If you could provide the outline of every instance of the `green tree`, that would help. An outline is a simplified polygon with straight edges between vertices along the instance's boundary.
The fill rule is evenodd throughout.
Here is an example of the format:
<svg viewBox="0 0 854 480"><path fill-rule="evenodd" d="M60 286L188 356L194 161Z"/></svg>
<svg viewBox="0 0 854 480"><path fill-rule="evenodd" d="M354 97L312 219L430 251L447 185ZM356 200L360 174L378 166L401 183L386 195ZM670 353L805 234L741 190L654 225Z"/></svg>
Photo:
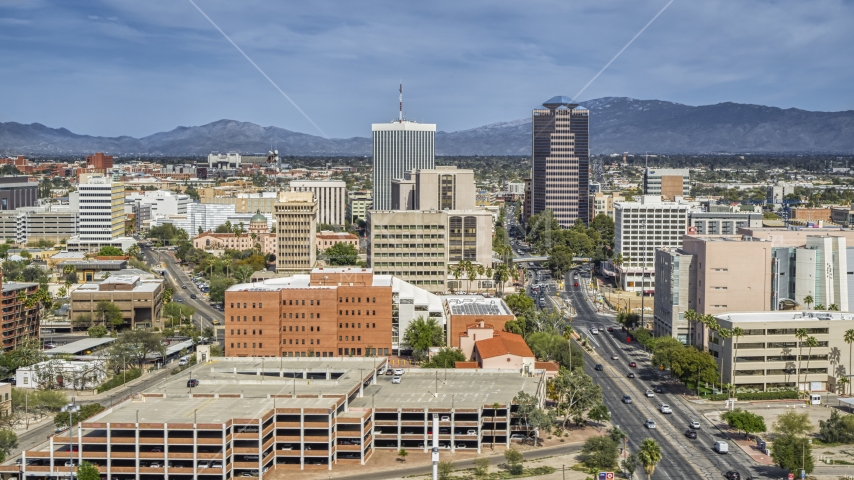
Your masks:
<svg viewBox="0 0 854 480"><path fill-rule="evenodd" d="M0 432L0 462L3 462L9 454L18 448L18 438L14 431L6 429L2 429Z"/></svg>
<svg viewBox="0 0 854 480"><path fill-rule="evenodd" d="M607 407L603 403L595 406L588 411L588 418L598 423L600 432L601 432L603 426L602 422L611 420L611 415Z"/></svg>
<svg viewBox="0 0 854 480"><path fill-rule="evenodd" d="M655 440L651 438L647 438L641 442L637 454L639 460L648 476L652 476L657 465L662 459L662 452L660 447Z"/></svg>
<svg viewBox="0 0 854 480"><path fill-rule="evenodd" d="M161 334L156 332L149 332L141 330L131 330L126 332L113 343L116 348L122 348L130 357L128 361L135 361L141 370L148 356L154 354L158 354L162 357L165 356L165 352L166 348L163 344L163 338Z"/></svg>
<svg viewBox="0 0 854 480"><path fill-rule="evenodd" d="M569 341L561 335L556 333L537 332L527 335L526 342L533 353L541 361L556 361L563 367L573 370L582 369L584 364L582 351L579 347Z"/></svg>
<svg viewBox="0 0 854 480"><path fill-rule="evenodd" d="M804 328L798 328L795 333L795 337L797 338L799 347L798 364L796 383L796 389L799 393L801 391L800 384L800 377L802 372L801 367L801 363L803 358L802 354L802 350L804 345L804 341L808 336L807 330Z"/></svg>
<svg viewBox="0 0 854 480"><path fill-rule="evenodd" d="M400 449L398 452L398 455L402 460L404 463L406 460L407 455L408 457L408 452L404 449Z"/></svg>
<svg viewBox="0 0 854 480"><path fill-rule="evenodd" d="M215 229L215 233L225 233L229 234L233 233L233 228L230 221L226 221L225 223L220 225Z"/></svg>
<svg viewBox="0 0 854 480"><path fill-rule="evenodd" d="M358 261L358 251L354 246L348 243L338 242L333 245L322 252L322 256L326 258L329 265L338 266L345 266L356 265Z"/></svg>
<svg viewBox="0 0 854 480"><path fill-rule="evenodd" d="M852 362L854 362L854 351L851 350L854 345L854 329L848 329L844 334L843 339L849 346L849 368L847 373L850 375L854 372L854 368L852 368Z"/></svg>
<svg viewBox="0 0 854 480"><path fill-rule="evenodd" d="M511 474L517 475L522 473L522 464L524 460L522 453L512 447L506 450L504 454L505 461L509 468Z"/></svg>
<svg viewBox="0 0 854 480"><path fill-rule="evenodd" d="M810 295L808 295L803 298L803 303L807 305L807 309L811 308L810 307L814 302L814 300L812 296Z"/></svg>
<svg viewBox="0 0 854 480"><path fill-rule="evenodd" d="M554 421L553 415L553 411L545 412L540 407L538 398L525 392L519 391L513 401L519 406L516 413L519 417L524 419L526 425L534 430L534 446L537 446L539 433L541 431L550 431L552 425Z"/></svg>
<svg viewBox="0 0 854 480"><path fill-rule="evenodd" d="M427 318L419 317L408 325L404 333L403 342L412 349L414 357L419 360L424 359L429 348L444 345L444 333L443 329L434 318Z"/></svg>
<svg viewBox="0 0 854 480"><path fill-rule="evenodd" d="M209 297L212 302L219 303L224 302L224 294L227 289L236 283L234 279L222 276L215 276L210 281Z"/></svg>
<svg viewBox="0 0 854 480"><path fill-rule="evenodd" d="M608 470L616 468L619 454L619 444L608 436L595 436L587 439L583 445L580 456L580 460L587 468L599 470Z"/></svg>
<svg viewBox="0 0 854 480"><path fill-rule="evenodd" d="M778 435L784 435L805 436L811 432L813 428L807 413L801 413L791 410L780 414L772 426L772 431Z"/></svg>
<svg viewBox="0 0 854 480"><path fill-rule="evenodd" d="M812 444L804 437L799 437L790 434L778 436L774 441L771 451L772 459L776 465L792 473L797 473L802 469L811 474L814 469L814 463L812 455Z"/></svg>
<svg viewBox="0 0 854 480"><path fill-rule="evenodd" d="M88 328L88 335L93 338L101 338L105 337L108 333L107 328L101 325L96 325Z"/></svg>
<svg viewBox="0 0 854 480"><path fill-rule="evenodd" d="M124 252L120 248L111 246L104 246L99 250L98 256L124 256Z"/></svg>
<svg viewBox="0 0 854 480"><path fill-rule="evenodd" d="M113 302L106 300L101 300L96 303L95 314L104 327L108 326L115 327L122 325L124 321L120 308Z"/></svg>
<svg viewBox="0 0 854 480"><path fill-rule="evenodd" d="M98 469L90 463L84 461L79 465L76 476L78 480L100 480L101 477Z"/></svg>
<svg viewBox="0 0 854 480"><path fill-rule="evenodd" d="M838 443L847 444L854 443L854 415L841 415L837 409L832 409L830 417L827 421L819 420L819 434L822 441L826 443Z"/></svg>
<svg viewBox="0 0 854 480"><path fill-rule="evenodd" d="M422 368L455 368L455 362L463 362L467 360L464 354L459 349L453 348L442 348L439 352L434 355L429 361L423 364Z"/></svg>
<svg viewBox="0 0 854 480"><path fill-rule="evenodd" d="M754 433L762 433L767 431L763 416L737 408L733 410L725 412L721 417L728 425L729 427L742 432L748 437Z"/></svg>
<svg viewBox="0 0 854 480"><path fill-rule="evenodd" d="M632 453L622 460L621 464L621 468L626 475L629 480L633 480L636 471L640 463L637 454Z"/></svg>
<svg viewBox="0 0 854 480"><path fill-rule="evenodd" d="M564 274L573 267L573 252L569 247L561 245L552 249L547 262L547 266L556 278L563 278Z"/></svg>
<svg viewBox="0 0 854 480"><path fill-rule="evenodd" d="M563 426L565 427L571 417L580 418L583 412L590 409L603 402L601 386L594 382L592 378L580 369L571 371L565 368L561 367L558 375L547 384L547 393L549 398L557 403L557 414L564 416Z"/></svg>

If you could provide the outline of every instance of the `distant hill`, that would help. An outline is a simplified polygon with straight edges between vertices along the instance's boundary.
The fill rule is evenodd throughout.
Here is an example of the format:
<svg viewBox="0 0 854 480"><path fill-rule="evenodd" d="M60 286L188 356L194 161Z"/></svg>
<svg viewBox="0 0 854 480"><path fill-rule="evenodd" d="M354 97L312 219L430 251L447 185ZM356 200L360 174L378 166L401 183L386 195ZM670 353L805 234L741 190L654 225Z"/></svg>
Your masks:
<svg viewBox="0 0 854 480"><path fill-rule="evenodd" d="M690 153L739 152L770 153L805 152L854 153L854 111L820 112L732 103L724 103L696 107L658 100L639 100L622 97L606 97L580 103L590 110L591 152L602 154L621 152ZM0 123L0 154L79 154L102 151L114 154L163 155L204 155L212 151L266 152L274 142L282 155L371 155L371 138L328 139L275 127L263 127L247 122L221 120L201 126L181 127L137 139L132 137L98 137L76 134L64 128L55 129L39 124ZM531 117L454 132L436 132L436 152L440 155L526 155L530 153Z"/></svg>

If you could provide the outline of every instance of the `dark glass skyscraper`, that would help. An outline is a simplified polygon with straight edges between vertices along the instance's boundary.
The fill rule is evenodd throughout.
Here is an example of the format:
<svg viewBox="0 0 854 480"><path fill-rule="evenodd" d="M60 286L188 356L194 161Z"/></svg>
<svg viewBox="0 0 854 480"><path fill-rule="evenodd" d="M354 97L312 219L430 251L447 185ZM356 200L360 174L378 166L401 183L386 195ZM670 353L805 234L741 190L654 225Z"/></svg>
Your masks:
<svg viewBox="0 0 854 480"><path fill-rule="evenodd" d="M532 114L532 157L533 161L531 185L532 199L532 213L537 214L547 209L552 210L556 219L562 227L570 227L579 218L587 223L588 217L589 185L589 111L566 96L555 96L541 106L534 108Z"/></svg>

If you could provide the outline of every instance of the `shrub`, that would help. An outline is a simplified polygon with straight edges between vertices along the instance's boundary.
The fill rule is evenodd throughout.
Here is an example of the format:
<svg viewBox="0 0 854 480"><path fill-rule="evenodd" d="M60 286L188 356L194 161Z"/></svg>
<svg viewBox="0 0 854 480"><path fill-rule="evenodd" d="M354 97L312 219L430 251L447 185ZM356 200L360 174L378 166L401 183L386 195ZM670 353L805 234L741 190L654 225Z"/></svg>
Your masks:
<svg viewBox="0 0 854 480"><path fill-rule="evenodd" d="M104 407L100 404L94 403L92 404L83 405L80 409L71 419L76 424L97 414L104 410ZM54 416L54 422L55 426L60 427L67 426L69 423L69 412L60 412Z"/></svg>
<svg viewBox="0 0 854 480"><path fill-rule="evenodd" d="M768 392L740 393L735 396L740 400L744 401L751 400L767 400L790 399L798 399L798 392L792 390L790 391ZM710 401L721 401L730 399L728 394L714 394L707 397Z"/></svg>
<svg viewBox="0 0 854 480"><path fill-rule="evenodd" d="M118 374L97 388L98 393L102 393L104 392L122 385L127 381L130 381L140 377L143 374L139 368L130 368L126 373Z"/></svg>

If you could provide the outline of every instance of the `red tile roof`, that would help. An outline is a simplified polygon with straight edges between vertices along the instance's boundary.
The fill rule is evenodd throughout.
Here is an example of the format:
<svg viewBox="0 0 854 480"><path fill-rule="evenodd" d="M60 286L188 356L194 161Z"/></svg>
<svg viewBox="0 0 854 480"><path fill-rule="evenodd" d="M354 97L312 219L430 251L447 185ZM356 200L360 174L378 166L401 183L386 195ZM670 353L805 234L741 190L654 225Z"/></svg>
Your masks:
<svg viewBox="0 0 854 480"><path fill-rule="evenodd" d="M466 361L464 362L455 362L455 368L458 369L474 369L479 368L479 366L478 362L470 362Z"/></svg>
<svg viewBox="0 0 854 480"><path fill-rule="evenodd" d="M490 339L475 342L475 346L481 358L491 358L508 354L523 357L534 357L534 355L523 339L520 335L507 332L496 332L499 334Z"/></svg>
<svg viewBox="0 0 854 480"><path fill-rule="evenodd" d="M553 361L546 362L535 362L534 369L540 369L548 371L559 371L559 364Z"/></svg>

